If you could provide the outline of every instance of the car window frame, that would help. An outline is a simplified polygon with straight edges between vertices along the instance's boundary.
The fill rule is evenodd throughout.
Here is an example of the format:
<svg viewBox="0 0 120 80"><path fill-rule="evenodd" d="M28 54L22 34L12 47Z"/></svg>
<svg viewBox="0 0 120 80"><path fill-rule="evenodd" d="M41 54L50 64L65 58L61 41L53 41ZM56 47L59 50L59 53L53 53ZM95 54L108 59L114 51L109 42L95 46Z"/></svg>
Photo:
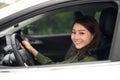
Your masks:
<svg viewBox="0 0 120 80"><path fill-rule="evenodd" d="M115 28L113 36L112 45L111 46L109 60L110 58L111 62L120 61L120 53L119 55L120 49L119 50L120 47L120 41L119 43L120 39L119 35L120 33L120 26L119 28L120 24L120 11L119 13L120 9L120 6L118 5L118 10L117 17L116 21ZM119 4L119 3L116 2L116 4Z"/></svg>
<svg viewBox="0 0 120 80"><path fill-rule="evenodd" d="M51 9L53 11L57 9L62 7L73 6L77 4L81 4L86 3L84 4L89 3L95 2L93 1L87 1L89 2L85 1L87 2L83 1L74 1L72 2L73 1L67 3L66 1L64 4L53 6L52 4L50 8L50 6L48 7L43 8L39 10L37 10L34 12L35 11L30 12L30 14L29 15L25 15L19 16L15 19L15 22L14 21L13 19L12 23L7 24L4 26L13 25L15 23L18 23L19 22L26 19L27 18L29 18L42 13L49 12ZM113 38L114 38L112 42L112 47L111 47L109 60L111 61L115 61L118 60L116 61L120 60L120 59L117 59L120 58L120 56L118 57L119 53L118 55L119 51L117 46L119 46L118 43L120 42L118 42L120 39L119 37L118 39L118 35L120 32L120 28L118 27L115 29L115 33ZM116 27L117 26L120 25L120 24L118 24L118 22L119 18L116 23L117 23ZM94 1L97 2L103 2L101 1ZM117 36L118 40L117 42L116 38ZM77 3L80 2L82 3ZM19 14L22 12L18 13ZM116 1L115 3L117 3Z"/></svg>

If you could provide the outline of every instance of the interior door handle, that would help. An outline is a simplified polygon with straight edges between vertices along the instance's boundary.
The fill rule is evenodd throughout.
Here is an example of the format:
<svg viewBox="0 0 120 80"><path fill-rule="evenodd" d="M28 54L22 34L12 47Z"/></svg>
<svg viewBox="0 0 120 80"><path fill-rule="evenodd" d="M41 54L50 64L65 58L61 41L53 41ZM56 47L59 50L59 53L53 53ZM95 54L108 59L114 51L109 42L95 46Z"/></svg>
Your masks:
<svg viewBox="0 0 120 80"><path fill-rule="evenodd" d="M39 40L30 40L30 43L33 44L43 44L43 41Z"/></svg>

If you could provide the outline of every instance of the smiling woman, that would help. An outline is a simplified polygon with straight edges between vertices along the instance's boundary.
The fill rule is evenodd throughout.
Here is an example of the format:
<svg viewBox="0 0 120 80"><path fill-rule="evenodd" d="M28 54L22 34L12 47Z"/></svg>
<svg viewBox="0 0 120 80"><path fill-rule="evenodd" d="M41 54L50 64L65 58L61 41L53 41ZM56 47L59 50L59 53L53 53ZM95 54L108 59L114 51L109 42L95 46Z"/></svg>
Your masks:
<svg viewBox="0 0 120 80"><path fill-rule="evenodd" d="M89 61L93 61L97 60L94 54L93 53L96 49L100 41L100 33L98 25L96 20L88 16L85 16L81 17L81 18L74 21L72 31L71 38L75 46L75 49L71 57L66 60L65 60L61 62L58 63L66 63L79 62L84 61L82 62ZM37 61L41 64L52 64L54 63L50 58L46 57L39 52L34 48L32 47L28 41L24 40L23 39L22 43L25 47L27 49L36 57Z"/></svg>

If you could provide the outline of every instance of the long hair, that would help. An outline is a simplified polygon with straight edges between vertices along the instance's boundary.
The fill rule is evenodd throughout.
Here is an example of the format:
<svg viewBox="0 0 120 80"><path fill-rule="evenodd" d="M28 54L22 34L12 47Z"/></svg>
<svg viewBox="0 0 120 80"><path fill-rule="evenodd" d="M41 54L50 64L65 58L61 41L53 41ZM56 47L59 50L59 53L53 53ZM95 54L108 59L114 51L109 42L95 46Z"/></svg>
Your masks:
<svg viewBox="0 0 120 80"><path fill-rule="evenodd" d="M91 43L86 46L80 49L76 49L76 48L74 45L71 53L73 55L79 52L81 57L82 56L83 56L91 54L92 51L95 51L98 46L100 42L101 36L100 30L97 22L93 17L88 16L84 16L80 18L75 20L73 23L73 25L76 23L83 25L90 33L94 35L94 37L92 41L90 42Z"/></svg>

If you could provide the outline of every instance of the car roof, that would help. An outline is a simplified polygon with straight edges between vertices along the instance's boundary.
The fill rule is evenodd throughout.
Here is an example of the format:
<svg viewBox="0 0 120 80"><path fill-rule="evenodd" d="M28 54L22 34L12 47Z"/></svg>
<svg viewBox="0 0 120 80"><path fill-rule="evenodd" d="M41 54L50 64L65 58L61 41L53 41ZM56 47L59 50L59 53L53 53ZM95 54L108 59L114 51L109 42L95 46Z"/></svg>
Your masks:
<svg viewBox="0 0 120 80"><path fill-rule="evenodd" d="M11 5L1 9L0 10L0 31L5 29L9 26L5 26L4 23L5 24L9 22L10 21L11 21L16 18L20 16L22 16L28 13L37 9L43 8L48 6L53 5L58 3L58 4L62 2L71 1L69 0L23 0L25 1L21 0L23 1L19 1ZM4 27L2 29L1 25L2 26L4 25Z"/></svg>
<svg viewBox="0 0 120 80"><path fill-rule="evenodd" d="M57 4L70 2L73 0L41 0L43 1L39 0L26 0L24 1L19 1L12 5L6 7L2 9L0 9L0 31L1 31L11 26L11 25L16 25L14 21L14 19L18 18L32 12L32 13L39 9L42 9L48 7L52 5L57 5ZM79 1L85 1L83 0L76 0ZM9 22L12 22L12 24L10 23ZM10 24L8 25L7 26L8 23Z"/></svg>
<svg viewBox="0 0 120 80"><path fill-rule="evenodd" d="M20 1L19 1L11 5L4 8L0 9L0 20L5 17L15 13L22 10L30 7L44 2L51 1L49 0L22 0Z"/></svg>
<svg viewBox="0 0 120 80"><path fill-rule="evenodd" d="M46 6L52 4L63 2L68 1L70 0L22 0L20 1L19 1L11 5L4 8L0 9L0 20L10 15L25 9L29 8L33 6L37 5L41 4L39 5L46 4L43 6Z"/></svg>

